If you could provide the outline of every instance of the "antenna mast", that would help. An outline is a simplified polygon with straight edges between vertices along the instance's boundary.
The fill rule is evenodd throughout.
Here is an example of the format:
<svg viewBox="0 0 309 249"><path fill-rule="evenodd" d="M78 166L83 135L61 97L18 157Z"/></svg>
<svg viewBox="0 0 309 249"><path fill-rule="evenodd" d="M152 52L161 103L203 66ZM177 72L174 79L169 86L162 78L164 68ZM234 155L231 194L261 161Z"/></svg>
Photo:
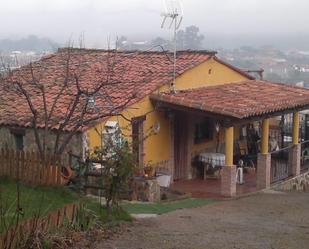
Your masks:
<svg viewBox="0 0 309 249"><path fill-rule="evenodd" d="M176 91L175 82L176 84L176 71L177 51L177 31L179 28L181 24L183 17L182 5L180 1L181 0L165 0L164 3L165 8L165 12L160 15L163 16L163 20L160 28L164 28L165 26L166 21L168 18L171 19L170 23L168 28L171 29L173 26L174 30L173 35L174 35L173 40L174 44L173 59L173 81L171 82L170 89L174 94Z"/></svg>

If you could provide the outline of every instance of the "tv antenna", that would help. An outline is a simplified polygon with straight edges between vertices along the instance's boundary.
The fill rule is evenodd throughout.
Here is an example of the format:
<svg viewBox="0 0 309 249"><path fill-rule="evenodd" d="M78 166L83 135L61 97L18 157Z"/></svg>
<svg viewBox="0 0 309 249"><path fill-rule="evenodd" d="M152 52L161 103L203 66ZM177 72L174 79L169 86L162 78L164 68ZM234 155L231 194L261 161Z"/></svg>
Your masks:
<svg viewBox="0 0 309 249"><path fill-rule="evenodd" d="M179 28L182 22L183 16L183 10L181 0L164 0L164 5L165 9L164 13L160 15L163 16L163 20L161 26L161 28L165 28L167 19L170 19L168 26L169 29L173 28L173 35L174 49L173 53L174 57L173 64L173 80L171 83L170 90L173 92L177 91L176 90L175 86L176 80L176 63L177 57L176 59L177 47L177 31Z"/></svg>

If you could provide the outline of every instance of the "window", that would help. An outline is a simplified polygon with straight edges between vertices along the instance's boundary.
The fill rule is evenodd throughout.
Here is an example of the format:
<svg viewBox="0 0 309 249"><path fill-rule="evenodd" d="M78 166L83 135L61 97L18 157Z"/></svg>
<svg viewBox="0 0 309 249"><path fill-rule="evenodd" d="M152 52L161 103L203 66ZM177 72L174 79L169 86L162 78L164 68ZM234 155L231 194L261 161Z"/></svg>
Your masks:
<svg viewBox="0 0 309 249"><path fill-rule="evenodd" d="M10 131L13 136L14 136L15 144L15 149L18 150L23 150L24 148L24 143L25 129L21 128L11 128Z"/></svg>
<svg viewBox="0 0 309 249"><path fill-rule="evenodd" d="M108 147L112 147L121 145L122 144L122 140L121 131L119 125L117 121L107 121L105 125L105 130L103 133L103 144Z"/></svg>
<svg viewBox="0 0 309 249"><path fill-rule="evenodd" d="M23 135L18 134L14 134L15 142L15 144L16 150L20 150L19 151L23 150L24 146L23 137Z"/></svg>
<svg viewBox="0 0 309 249"><path fill-rule="evenodd" d="M206 118L208 119L203 119L203 120L195 124L194 141L195 144L203 142L208 140L212 140L213 139L214 127L214 122L210 119Z"/></svg>

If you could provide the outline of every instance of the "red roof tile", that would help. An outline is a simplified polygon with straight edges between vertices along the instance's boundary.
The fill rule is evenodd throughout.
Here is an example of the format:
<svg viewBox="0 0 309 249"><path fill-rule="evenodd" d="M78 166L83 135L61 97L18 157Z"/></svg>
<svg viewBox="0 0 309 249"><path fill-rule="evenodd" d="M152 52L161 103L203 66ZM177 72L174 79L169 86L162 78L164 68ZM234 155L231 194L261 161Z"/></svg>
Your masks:
<svg viewBox="0 0 309 249"><path fill-rule="evenodd" d="M100 81L108 79L109 85L102 88L96 98L97 111L102 112L108 112L112 106L121 106L134 96L129 104L136 102L162 85L171 82L173 78L173 71L172 54L165 52L156 52L126 51L114 53L104 50L72 49L70 57L70 74L78 73L80 84L83 90L92 90L97 86ZM61 49L55 54L48 56L33 64L34 72L40 83L44 84L46 91L47 102L49 111L54 100L61 89L66 71L65 61L67 54L67 49ZM4 87L4 84L0 84L0 125L11 125L30 126L32 116L25 99L22 95L8 89ZM67 108L78 91L72 77L68 82L68 87L57 104L54 118L49 123L50 128L57 129L66 115ZM187 70L209 59L213 54L203 51L199 52L189 51L183 51L177 53L177 76L183 73ZM23 83L30 94L35 106L38 110L39 116L38 125L44 128L43 115L43 105L41 93L27 81L31 80L30 68L26 66L14 71L14 77L23 78ZM107 60L109 58L115 65L112 73L107 73L109 72ZM71 130L74 125L74 120L78 120L78 112L71 120L67 130ZM110 98L103 97L104 93L108 93Z"/></svg>
<svg viewBox="0 0 309 249"><path fill-rule="evenodd" d="M240 119L272 113L288 109L299 108L309 105L309 89L302 88L276 83L254 80L250 80L241 82L200 88L188 90L179 91L174 94L169 92L168 93L152 94L151 99L155 101L196 109L207 112L231 117Z"/></svg>

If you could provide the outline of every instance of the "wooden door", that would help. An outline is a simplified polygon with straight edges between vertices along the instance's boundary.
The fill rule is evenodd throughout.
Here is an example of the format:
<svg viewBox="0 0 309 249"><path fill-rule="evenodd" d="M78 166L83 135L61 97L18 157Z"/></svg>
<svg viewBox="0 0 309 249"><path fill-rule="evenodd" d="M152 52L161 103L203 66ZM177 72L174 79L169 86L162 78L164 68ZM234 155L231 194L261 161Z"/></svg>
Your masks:
<svg viewBox="0 0 309 249"><path fill-rule="evenodd" d="M188 166L189 168L188 162L189 150L188 152L189 145L188 136L189 132L189 128L187 116L183 113L178 113L175 115L174 126L174 180L186 179L188 175Z"/></svg>
<svg viewBox="0 0 309 249"><path fill-rule="evenodd" d="M132 146L134 159L137 166L142 167L143 167L144 155L144 132L143 125L144 127L145 116L140 116L142 117L133 118L132 121Z"/></svg>

